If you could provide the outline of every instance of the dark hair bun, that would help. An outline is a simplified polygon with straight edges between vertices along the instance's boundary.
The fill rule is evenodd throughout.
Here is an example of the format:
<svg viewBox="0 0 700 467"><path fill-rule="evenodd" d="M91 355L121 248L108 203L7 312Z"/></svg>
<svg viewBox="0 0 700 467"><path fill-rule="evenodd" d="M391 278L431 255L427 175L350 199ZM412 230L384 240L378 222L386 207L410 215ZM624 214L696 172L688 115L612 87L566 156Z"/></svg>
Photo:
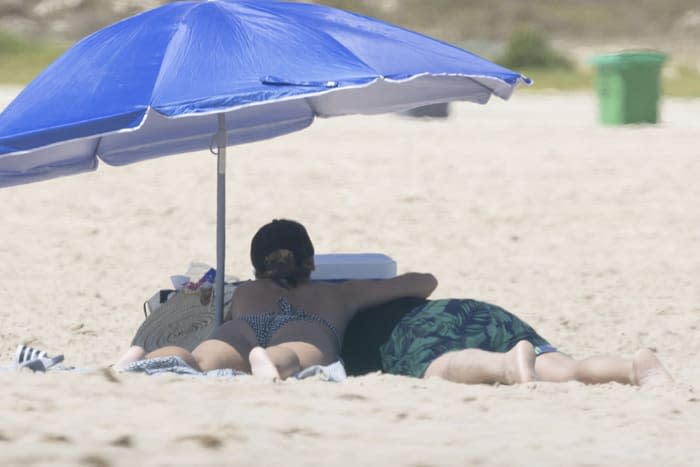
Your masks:
<svg viewBox="0 0 700 467"><path fill-rule="evenodd" d="M253 238L251 244L251 260L255 269L255 278L267 278L271 279L283 287L292 288L310 277L311 272L314 268L314 249L308 234L303 226L297 222L284 219L277 219L261 227Z"/></svg>
<svg viewBox="0 0 700 467"><path fill-rule="evenodd" d="M294 253L287 249L280 249L267 254L264 259L265 274L268 278L275 279L285 278L291 274L296 268Z"/></svg>

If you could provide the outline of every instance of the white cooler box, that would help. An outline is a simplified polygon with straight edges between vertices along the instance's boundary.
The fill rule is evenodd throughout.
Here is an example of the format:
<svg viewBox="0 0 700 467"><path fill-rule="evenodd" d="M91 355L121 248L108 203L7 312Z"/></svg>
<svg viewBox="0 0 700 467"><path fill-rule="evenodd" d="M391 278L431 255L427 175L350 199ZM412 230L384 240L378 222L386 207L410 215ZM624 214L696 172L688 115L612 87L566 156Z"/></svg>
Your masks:
<svg viewBox="0 0 700 467"><path fill-rule="evenodd" d="M395 277L397 268L396 262L387 255L379 253L343 253L339 254L316 254L314 258L315 264L315 269L311 275L311 280L338 281L353 279L385 279Z"/></svg>

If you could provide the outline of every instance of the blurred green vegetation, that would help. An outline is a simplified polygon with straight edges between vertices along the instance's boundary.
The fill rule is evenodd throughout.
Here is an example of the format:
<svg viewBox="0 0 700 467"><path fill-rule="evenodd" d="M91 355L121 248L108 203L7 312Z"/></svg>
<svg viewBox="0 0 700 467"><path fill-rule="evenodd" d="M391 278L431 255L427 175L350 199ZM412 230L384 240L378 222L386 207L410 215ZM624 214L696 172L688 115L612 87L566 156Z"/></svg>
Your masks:
<svg viewBox="0 0 700 467"><path fill-rule="evenodd" d="M544 35L534 30L526 28L514 31L504 51L499 57L494 59L497 63L520 72L533 79L536 84L528 89L533 91L552 90L595 90L595 69L577 69L573 61L567 57L561 52L554 49ZM689 66L670 63L664 67L662 74L662 93L669 96L682 97L700 97L700 73L695 69Z"/></svg>
<svg viewBox="0 0 700 467"><path fill-rule="evenodd" d="M9 33L0 31L0 83L13 84L26 84L64 51L68 47L54 42L22 39Z"/></svg>
<svg viewBox="0 0 700 467"><path fill-rule="evenodd" d="M562 69L569 69L573 68L572 61L559 52L553 49L548 40L542 33L532 29L518 29L512 34L501 57L496 59L497 62L509 68L518 69L526 67L537 68Z"/></svg>
<svg viewBox="0 0 700 467"><path fill-rule="evenodd" d="M538 92L555 90L566 91L578 91L593 90L595 85L595 77L592 71L586 71L574 69L552 68L533 67L535 68L524 67L526 68L517 68L518 71L530 78L534 81L533 86L522 88L528 92Z"/></svg>
<svg viewBox="0 0 700 467"><path fill-rule="evenodd" d="M506 40L515 29L528 28L547 32L550 37L576 39L598 39L667 37L682 16L699 8L697 0L472 0L322 0L322 3L372 16L438 37L454 43L476 38Z"/></svg>
<svg viewBox="0 0 700 467"><path fill-rule="evenodd" d="M668 73L664 73L662 84L662 91L664 95L679 97L700 97L700 74L697 70L687 66L679 66L674 68Z"/></svg>
<svg viewBox="0 0 700 467"><path fill-rule="evenodd" d="M595 70L591 69L584 70L574 69L526 68L519 68L517 70L535 81L533 86L520 89L525 92L538 92L555 90L564 91L595 91ZM662 96L681 97L700 98L700 73L689 67L682 66L666 70L662 75Z"/></svg>
<svg viewBox="0 0 700 467"><path fill-rule="evenodd" d="M504 65L515 69L533 79L535 83L532 87L521 89L526 92L538 92L550 90L573 91L571 90L591 91L595 89L595 70L579 68L571 64L567 58L559 55L556 51L549 49L549 58L543 60L545 64L539 63L537 44L544 40L545 47L550 48L544 37L535 38L522 36L519 40L514 33L515 40L510 41L528 53L519 52L521 60L524 56L527 60L508 65L497 57L487 57ZM68 48L68 44L34 40L22 40L15 36L0 31L0 84L10 84L25 85ZM700 97L700 73L692 67L670 63L665 65L662 84L664 95L680 97ZM568 66L551 65L558 62L553 57L559 56Z"/></svg>

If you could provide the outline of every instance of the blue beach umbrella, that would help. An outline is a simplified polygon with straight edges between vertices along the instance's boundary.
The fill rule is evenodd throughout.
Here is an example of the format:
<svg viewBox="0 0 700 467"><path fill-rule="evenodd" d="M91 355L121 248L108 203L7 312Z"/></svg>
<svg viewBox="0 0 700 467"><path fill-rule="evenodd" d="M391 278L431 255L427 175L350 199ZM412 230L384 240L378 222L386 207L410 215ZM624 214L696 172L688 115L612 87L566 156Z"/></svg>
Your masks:
<svg viewBox="0 0 700 467"><path fill-rule="evenodd" d="M265 0L215 0L172 2L115 23L82 39L37 76L0 115L0 187L33 182L97 169L98 160L116 166L162 156L210 148L217 156L217 241L216 318L220 324L223 313L226 146L271 138L303 129L319 117L403 111L428 104L462 100L485 104L493 94L507 100L519 83L531 84L528 78L454 46L368 17L319 5Z"/></svg>

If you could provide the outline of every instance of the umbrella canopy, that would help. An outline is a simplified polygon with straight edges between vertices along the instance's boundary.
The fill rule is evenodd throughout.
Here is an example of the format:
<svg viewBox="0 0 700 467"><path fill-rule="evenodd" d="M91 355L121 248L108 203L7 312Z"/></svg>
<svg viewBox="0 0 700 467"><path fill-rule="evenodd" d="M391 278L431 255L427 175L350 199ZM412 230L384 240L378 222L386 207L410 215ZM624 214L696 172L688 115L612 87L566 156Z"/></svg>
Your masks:
<svg viewBox="0 0 700 467"><path fill-rule="evenodd" d="M115 23L81 40L32 81L0 115L0 187L21 184L97 169L98 159L115 166L155 157L216 147L218 152L217 287L223 288L223 253L225 146L267 139L308 127L316 117L394 112L434 103L463 100L485 104L492 94L507 100L517 85L530 79L455 46L367 17L319 5L261 0L217 0L173 2Z"/></svg>

